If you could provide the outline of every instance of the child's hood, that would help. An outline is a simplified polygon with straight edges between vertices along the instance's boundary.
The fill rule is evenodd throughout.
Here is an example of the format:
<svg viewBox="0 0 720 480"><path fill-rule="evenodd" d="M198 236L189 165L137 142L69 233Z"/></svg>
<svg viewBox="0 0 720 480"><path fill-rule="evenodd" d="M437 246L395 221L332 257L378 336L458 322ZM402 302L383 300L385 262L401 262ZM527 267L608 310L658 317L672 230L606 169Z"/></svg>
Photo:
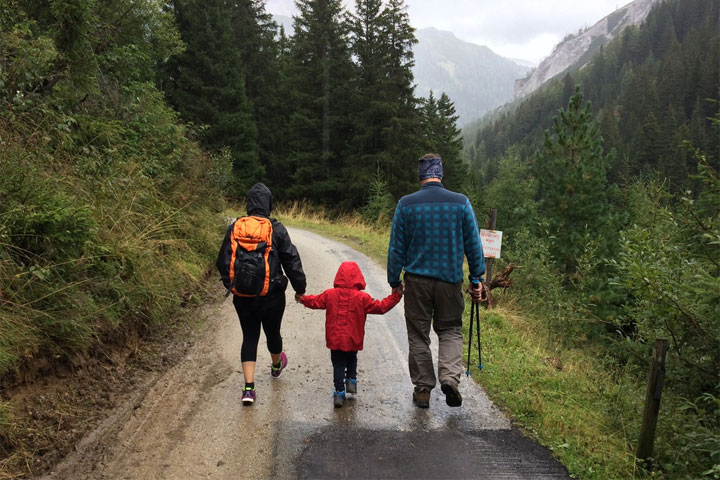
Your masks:
<svg viewBox="0 0 720 480"><path fill-rule="evenodd" d="M354 262L350 261L346 261L341 264L334 280L334 288L355 288L359 290L365 290L366 284L363 275L358 265Z"/></svg>

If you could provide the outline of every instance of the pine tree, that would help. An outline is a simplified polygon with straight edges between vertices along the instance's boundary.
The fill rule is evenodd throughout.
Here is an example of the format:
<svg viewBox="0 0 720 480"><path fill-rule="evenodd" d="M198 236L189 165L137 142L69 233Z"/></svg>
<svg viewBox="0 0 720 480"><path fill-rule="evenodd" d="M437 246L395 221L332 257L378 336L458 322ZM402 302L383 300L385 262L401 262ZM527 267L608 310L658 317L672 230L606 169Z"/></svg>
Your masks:
<svg viewBox="0 0 720 480"><path fill-rule="evenodd" d="M267 162L266 171L266 180L273 190L273 197L281 201L293 199L289 188L293 185L294 159L291 154L293 134L291 123L298 104L297 100L296 83L292 77L293 61L291 47L292 41L285 33L284 27L280 26L276 45L277 55L276 61L277 71L277 94L278 110L272 113L272 118L281 117L275 121L271 139L272 145L266 157ZM272 122L266 122L272 127Z"/></svg>
<svg viewBox="0 0 720 480"><path fill-rule="evenodd" d="M392 191L398 197L411 191L416 185L416 158L425 152L420 151L419 138L421 134L418 111L418 103L414 93L414 79L412 71L414 64L413 46L417 43L404 0L388 0L384 15L387 27L385 35L389 45L389 98L394 98L396 106L387 137L389 158L388 176ZM452 112L446 111L450 99L446 97L447 102L439 105L441 118L448 122L453 122L446 116L454 114L454 106ZM451 164L455 161L455 152L446 153ZM462 145L458 144L458 157Z"/></svg>
<svg viewBox="0 0 720 480"><path fill-rule="evenodd" d="M295 18L294 33L291 46L291 60L290 75L293 84L290 94L292 98L291 138L289 144L292 181L291 194L294 198L304 198L334 206L343 200L345 186L342 178L347 145L351 130L351 116L354 110L353 101L354 67L349 53L346 26L342 20L343 10L341 0L302 0L297 3L301 14Z"/></svg>
<svg viewBox="0 0 720 480"><path fill-rule="evenodd" d="M367 181L377 169L387 178L390 191L396 198L410 191L416 181L414 173L415 161L422 152L417 107L417 102L414 96L412 71L413 61L412 47L416 41L403 0L391 0L384 9L381 0L356 0L355 12L350 18L352 52L357 61L359 81L358 114L356 114L353 163L349 171L351 193L356 203L361 200L367 188Z"/></svg>
<svg viewBox="0 0 720 480"><path fill-rule="evenodd" d="M287 128L287 119L281 67L279 55L280 42L276 40L277 26L265 9L263 0L236 0L231 3L233 34L232 47L239 49L246 86L246 92L257 128L259 155L262 165L267 168L281 149L282 138Z"/></svg>
<svg viewBox="0 0 720 480"><path fill-rule="evenodd" d="M583 104L583 96L578 86L575 95L571 98L567 110L561 110L554 119L553 134L547 131L542 152L537 155L534 167L540 191L540 211L547 223L548 232L552 239L552 252L562 271L567 274L573 274L588 237L605 245L612 233L607 228L609 220L609 187L606 180L606 171L613 156L604 154L596 123L592 123L589 103Z"/></svg>
<svg viewBox="0 0 720 480"><path fill-rule="evenodd" d="M454 106L448 96L443 92L437 101L431 91L427 99L420 99L420 111L423 136L423 147L426 151L439 153L443 160L443 185L452 190L459 190L464 186L468 171L468 166L462 161L462 146L461 133L456 125L457 117Z"/></svg>
<svg viewBox="0 0 720 480"><path fill-rule="evenodd" d="M166 81L166 92L169 99L185 120L204 127L201 133L203 143L212 150L228 149L232 158L234 181L231 185L231 195L242 196L247 188L262 177L263 170L258 157L257 130L247 96L240 52L234 45L235 38L232 26L233 11L230 4L224 0L177 0L174 4L176 21L186 47L185 51L168 62Z"/></svg>

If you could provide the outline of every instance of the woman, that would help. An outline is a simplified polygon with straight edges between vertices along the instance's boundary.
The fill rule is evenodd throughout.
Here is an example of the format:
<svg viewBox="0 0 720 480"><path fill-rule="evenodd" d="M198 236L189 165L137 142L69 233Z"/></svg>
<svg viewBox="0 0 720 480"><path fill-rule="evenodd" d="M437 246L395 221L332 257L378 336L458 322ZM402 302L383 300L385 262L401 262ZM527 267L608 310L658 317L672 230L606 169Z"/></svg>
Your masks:
<svg viewBox="0 0 720 480"><path fill-rule="evenodd" d="M254 380L258 344L261 326L264 331L272 361L271 374L272 378L279 378L287 364L287 357L284 352L280 331L285 305L285 291L289 280L298 297L306 292L306 280L298 251L292 243L286 228L277 220L269 217L272 209L272 193L263 183L257 183L249 191L247 197L247 215L267 224L268 219L272 228L270 247L267 259L269 278L262 293L256 296L241 296L233 287L230 268L234 258L233 241L237 250L237 240L233 238L233 229L235 223L228 228L216 264L221 274L223 283L228 290L233 290L233 303L239 318L243 335L243 341L241 349L241 360L245 383L242 398L243 405L252 405L257 397Z"/></svg>

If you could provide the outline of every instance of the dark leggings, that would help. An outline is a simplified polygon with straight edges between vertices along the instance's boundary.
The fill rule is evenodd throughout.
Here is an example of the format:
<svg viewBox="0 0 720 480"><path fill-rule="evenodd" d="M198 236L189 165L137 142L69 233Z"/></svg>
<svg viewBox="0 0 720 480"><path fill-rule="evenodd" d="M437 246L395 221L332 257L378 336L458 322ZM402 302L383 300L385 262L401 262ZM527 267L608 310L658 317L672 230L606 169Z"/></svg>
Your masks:
<svg viewBox="0 0 720 480"><path fill-rule="evenodd" d="M257 357L257 349L260 336L261 324L266 336L268 350L272 354L278 354L282 352L282 338L280 334L281 323L285 307L285 292L264 297L245 297L233 296L233 303L237 312L243 334L243 341L241 349L241 362L256 361Z"/></svg>
<svg viewBox="0 0 720 480"><path fill-rule="evenodd" d="M351 351L331 350L331 359L333 366L334 386L336 391L345 391L345 378L353 379L357 379L357 351Z"/></svg>

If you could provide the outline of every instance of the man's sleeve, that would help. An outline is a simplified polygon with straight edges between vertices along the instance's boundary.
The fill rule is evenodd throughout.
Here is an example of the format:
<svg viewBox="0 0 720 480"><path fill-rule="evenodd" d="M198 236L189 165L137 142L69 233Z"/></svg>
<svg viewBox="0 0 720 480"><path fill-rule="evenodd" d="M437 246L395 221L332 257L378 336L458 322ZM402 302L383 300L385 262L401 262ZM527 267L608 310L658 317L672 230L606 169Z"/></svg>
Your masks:
<svg viewBox="0 0 720 480"><path fill-rule="evenodd" d="M405 258L407 247L406 243L407 241L403 214L399 204L395 212L392 225L388 250L387 261L387 276L388 282L393 289L402 283L400 277L405 262Z"/></svg>
<svg viewBox="0 0 720 480"><path fill-rule="evenodd" d="M483 276L485 272L485 264L481 241L478 226L475 215L469 200L466 201L463 211L463 236L464 252L468 260L469 270L469 278L472 283L476 284L483 281Z"/></svg>

